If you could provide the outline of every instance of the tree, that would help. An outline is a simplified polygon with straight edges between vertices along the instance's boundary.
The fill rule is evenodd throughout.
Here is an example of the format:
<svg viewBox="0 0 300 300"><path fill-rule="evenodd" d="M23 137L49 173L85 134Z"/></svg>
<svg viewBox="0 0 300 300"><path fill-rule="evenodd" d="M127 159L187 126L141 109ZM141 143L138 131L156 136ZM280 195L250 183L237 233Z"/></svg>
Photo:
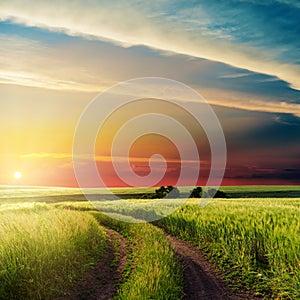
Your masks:
<svg viewBox="0 0 300 300"><path fill-rule="evenodd" d="M157 198L165 198L163 197L167 196L168 192L166 187L162 186L160 188L155 190L156 195L154 196Z"/></svg>
<svg viewBox="0 0 300 300"><path fill-rule="evenodd" d="M170 198L179 198L180 193L177 187L169 186L167 186L167 193L168 191L167 197Z"/></svg>
<svg viewBox="0 0 300 300"><path fill-rule="evenodd" d="M195 188L191 191L190 198L201 198L202 194L202 189L201 187L197 187Z"/></svg>
<svg viewBox="0 0 300 300"><path fill-rule="evenodd" d="M170 185L168 186L162 186L158 189L155 190L155 198L166 198L164 197L173 198L178 198L180 194L178 188Z"/></svg>

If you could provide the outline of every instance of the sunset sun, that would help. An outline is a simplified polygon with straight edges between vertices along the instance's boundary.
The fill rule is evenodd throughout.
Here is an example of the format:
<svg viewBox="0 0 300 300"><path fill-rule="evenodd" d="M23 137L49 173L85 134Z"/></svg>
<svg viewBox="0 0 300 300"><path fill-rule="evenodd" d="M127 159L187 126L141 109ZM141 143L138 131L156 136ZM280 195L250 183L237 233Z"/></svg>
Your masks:
<svg viewBox="0 0 300 300"><path fill-rule="evenodd" d="M22 177L22 173L18 171L16 171L13 176L15 179L20 179Z"/></svg>

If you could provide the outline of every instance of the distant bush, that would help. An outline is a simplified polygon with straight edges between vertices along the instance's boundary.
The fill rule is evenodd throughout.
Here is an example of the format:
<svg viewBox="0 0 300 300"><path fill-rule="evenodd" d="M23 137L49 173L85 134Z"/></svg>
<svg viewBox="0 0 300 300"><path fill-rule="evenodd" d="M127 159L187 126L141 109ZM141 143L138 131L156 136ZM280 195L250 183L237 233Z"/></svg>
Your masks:
<svg viewBox="0 0 300 300"><path fill-rule="evenodd" d="M203 192L202 188L200 187L196 187L191 191L190 198L202 198L200 197L209 198L227 198L227 196L225 192L219 190L213 189L215 188L208 189L208 191Z"/></svg>
<svg viewBox="0 0 300 300"><path fill-rule="evenodd" d="M177 187L174 187L170 185L168 186L162 186L159 188L155 190L155 193L154 198L166 198L164 197L173 198L179 198L180 194L180 193Z"/></svg>
<svg viewBox="0 0 300 300"><path fill-rule="evenodd" d="M190 198L201 198L202 194L202 188L200 187L196 187L191 191Z"/></svg>
<svg viewBox="0 0 300 300"><path fill-rule="evenodd" d="M179 198L184 196L184 194L180 195L180 193L177 187L174 187L170 185L166 186L162 186L157 189L156 189L154 193L147 193L141 196L142 199L152 199L171 198ZM202 187L198 186L193 189L190 193L190 198L199 198L203 197L206 198L227 198L227 194L225 192L211 188L204 192L203 191Z"/></svg>

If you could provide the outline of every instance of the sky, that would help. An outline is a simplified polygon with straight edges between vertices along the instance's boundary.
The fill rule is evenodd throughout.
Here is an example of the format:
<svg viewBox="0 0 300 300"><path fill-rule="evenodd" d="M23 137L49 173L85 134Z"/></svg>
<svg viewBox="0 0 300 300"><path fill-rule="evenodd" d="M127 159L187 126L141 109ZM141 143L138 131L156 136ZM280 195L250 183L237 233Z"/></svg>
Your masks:
<svg viewBox="0 0 300 300"><path fill-rule="evenodd" d="M2 0L0 6L0 131L1 138L0 159L0 185L20 184L24 185L77 186L72 159L74 155L72 150L75 132L81 115L95 97L118 83L141 77L161 77L178 81L194 89L210 104L222 127L226 141L227 159L222 185L263 184L300 184L300 178L300 2L296 0L274 0L182 1L160 0L154 2L131 0L127 1L65 0L40 1ZM133 141L128 140L129 134L123 134L120 150L123 154L112 158L111 150L114 137L123 125L140 114L167 114L173 116L189 130L199 152L199 162L192 159L185 161L191 169L200 164L200 172L197 184L205 184L210 170L212 154L203 130L190 114L174 105L168 106L162 101L144 99L115 111L99 131L95 144L95 162L107 186L118 186L129 185L119 177L112 165L113 159L119 161L127 179L133 174L126 169L124 151L129 147L131 168L137 175L146 177L151 172L160 172L165 164L159 157L150 169L149 158L158 153L165 157L166 173L157 184L175 184L182 169L182 158L178 147L187 143L187 138L179 134L175 143L170 137L157 134L146 134ZM188 106L191 112L201 110L201 104L183 97L178 100ZM90 153L78 153L83 173L91 160ZM22 178L13 178L15 171L22 172ZM99 184L91 179L91 187ZM190 185L190 178L186 178L185 184ZM170 132L177 131L170 126Z"/></svg>

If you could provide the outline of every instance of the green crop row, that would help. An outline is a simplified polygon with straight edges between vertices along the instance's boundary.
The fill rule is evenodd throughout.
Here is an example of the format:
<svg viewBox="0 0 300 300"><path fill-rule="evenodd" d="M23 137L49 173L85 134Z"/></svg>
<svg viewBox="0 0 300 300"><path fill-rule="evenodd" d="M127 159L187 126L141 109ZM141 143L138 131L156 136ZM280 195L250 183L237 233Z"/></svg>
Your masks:
<svg viewBox="0 0 300 300"><path fill-rule="evenodd" d="M118 231L130 241L133 245L133 253L131 259L130 269L130 274L121 285L116 298L120 300L136 299L145 300L151 299L172 300L176 300L181 299L183 294L182 289L181 267L175 254L169 243L166 239L162 230L148 223L140 224L129 223L132 217L128 217L127 222L121 222L108 217L99 213L93 213L99 222L103 225L114 229Z"/></svg>

